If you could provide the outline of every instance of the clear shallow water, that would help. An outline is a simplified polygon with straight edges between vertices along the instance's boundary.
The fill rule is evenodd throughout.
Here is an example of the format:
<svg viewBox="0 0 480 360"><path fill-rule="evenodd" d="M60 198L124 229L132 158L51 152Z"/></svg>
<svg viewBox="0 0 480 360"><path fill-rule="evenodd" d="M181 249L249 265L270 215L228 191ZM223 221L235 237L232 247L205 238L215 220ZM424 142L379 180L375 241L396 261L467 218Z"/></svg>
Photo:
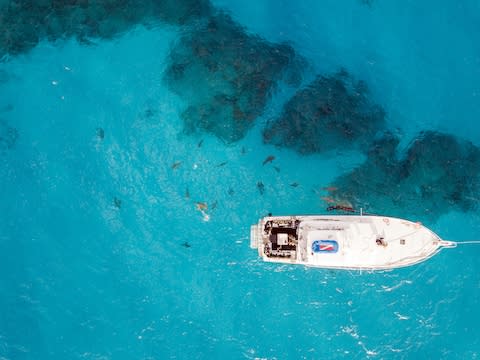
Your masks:
<svg viewBox="0 0 480 360"><path fill-rule="evenodd" d="M77 41L41 42L30 51L12 57L1 65L0 103L3 137L0 158L0 218L1 274L0 356L7 359L212 358L433 358L477 358L479 351L479 304L478 247L465 247L443 252L427 262L414 267L386 273L362 273L329 271L263 264L249 247L249 225L267 213L324 213L325 204L314 191L330 185L338 175L357 167L365 158L361 153L347 150L301 157L291 150L261 144L262 125L278 111L278 103L291 96L292 88L282 86L243 140L228 145L205 133L185 135L180 114L188 101L170 92L162 81L171 44L177 40L181 27L159 25L153 28L137 26L113 40L98 40L95 46L80 45ZM377 1L368 6L353 1L340 7L333 2L318 5L307 2L296 5L264 2L244 7L219 0L213 4L228 9L235 20L270 41L287 40L313 64L311 74L336 71L342 65L356 77L366 81L376 102L385 108L390 128L398 128L405 144L420 130L441 130L479 144L478 103L475 99L479 54L474 44L475 6L468 4L431 13L428 5L404 4L393 7ZM450 212L427 224L444 238L457 240L479 238L478 212ZM196 208L195 202L208 202L208 222ZM263 166L261 161L271 154L277 156L273 163ZM262 196L256 186L260 180L266 187Z"/></svg>

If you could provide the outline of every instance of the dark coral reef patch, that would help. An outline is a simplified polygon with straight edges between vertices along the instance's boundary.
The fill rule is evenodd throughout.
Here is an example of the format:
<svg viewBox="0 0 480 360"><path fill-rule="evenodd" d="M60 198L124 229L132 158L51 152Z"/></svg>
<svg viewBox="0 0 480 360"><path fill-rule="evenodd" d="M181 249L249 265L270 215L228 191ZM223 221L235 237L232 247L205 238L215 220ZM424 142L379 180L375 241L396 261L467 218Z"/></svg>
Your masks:
<svg viewBox="0 0 480 360"><path fill-rule="evenodd" d="M284 44L272 44L257 36L251 35L224 13L219 13L200 23L184 34L171 50L168 68L165 75L165 81L168 87L186 101L189 105L182 115L187 133L198 130L209 132L228 143L241 139L251 127L255 119L261 115L272 92L281 78L290 76L290 79L298 79L302 61L291 46Z"/></svg>
<svg viewBox="0 0 480 360"><path fill-rule="evenodd" d="M128 30L138 24L148 25L160 21L176 25L182 25L203 16L209 15L211 11L211 6L208 0L164 0L160 1L150 0L35 0L7 0L0 5L0 58L6 55L16 55L27 51L36 46L39 41L43 39L54 41L58 39L74 37L88 44L88 38L111 38Z"/></svg>
<svg viewBox="0 0 480 360"><path fill-rule="evenodd" d="M367 85L362 81L356 81L344 70L343 70L331 76L319 76L305 88L298 91L285 105L280 117L267 125L263 132L264 142L283 147L291 148L302 154L307 154L324 152L332 149L362 147L368 146L378 130L382 130L385 125L385 113L383 109L369 100Z"/></svg>
<svg viewBox="0 0 480 360"><path fill-rule="evenodd" d="M410 145L403 157L398 158L398 138L389 133L374 143L368 153L366 162L351 172L340 176L335 182L335 190L330 192L331 197L339 202L348 203L357 208L362 207L373 212L399 216L407 216L422 220L433 221L443 214L453 210L466 212L476 209L479 203L480 189L480 149L471 143L457 138L452 135L431 131L426 131L421 133Z"/></svg>

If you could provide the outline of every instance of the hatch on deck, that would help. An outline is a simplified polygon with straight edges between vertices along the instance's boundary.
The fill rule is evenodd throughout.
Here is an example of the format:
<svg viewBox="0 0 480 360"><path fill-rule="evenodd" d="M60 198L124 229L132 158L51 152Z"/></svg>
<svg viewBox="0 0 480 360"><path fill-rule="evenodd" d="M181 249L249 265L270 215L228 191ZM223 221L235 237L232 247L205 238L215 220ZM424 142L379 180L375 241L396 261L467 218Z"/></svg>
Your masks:
<svg viewBox="0 0 480 360"><path fill-rule="evenodd" d="M314 240L312 244L312 251L315 253L336 253L338 250L338 242L334 240Z"/></svg>

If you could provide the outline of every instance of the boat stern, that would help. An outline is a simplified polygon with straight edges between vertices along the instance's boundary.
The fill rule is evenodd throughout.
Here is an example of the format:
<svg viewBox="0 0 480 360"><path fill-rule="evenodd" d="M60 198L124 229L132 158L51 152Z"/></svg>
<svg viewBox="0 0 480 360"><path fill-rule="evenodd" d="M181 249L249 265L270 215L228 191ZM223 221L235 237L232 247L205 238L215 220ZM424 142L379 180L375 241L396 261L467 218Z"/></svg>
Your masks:
<svg viewBox="0 0 480 360"><path fill-rule="evenodd" d="M255 249L257 249L261 240L261 233L260 226L257 224L253 225L251 225L250 230L250 248Z"/></svg>

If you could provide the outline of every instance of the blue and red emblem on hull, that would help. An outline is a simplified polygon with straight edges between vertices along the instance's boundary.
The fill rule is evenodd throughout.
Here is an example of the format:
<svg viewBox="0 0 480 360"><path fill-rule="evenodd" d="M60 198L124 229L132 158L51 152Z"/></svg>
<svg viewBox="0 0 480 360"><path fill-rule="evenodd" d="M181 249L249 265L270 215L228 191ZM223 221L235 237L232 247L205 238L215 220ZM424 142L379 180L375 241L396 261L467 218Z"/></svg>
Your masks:
<svg viewBox="0 0 480 360"><path fill-rule="evenodd" d="M312 251L315 253L324 253L322 252L331 253L336 253L338 250L338 242L334 240L314 240L312 244Z"/></svg>

